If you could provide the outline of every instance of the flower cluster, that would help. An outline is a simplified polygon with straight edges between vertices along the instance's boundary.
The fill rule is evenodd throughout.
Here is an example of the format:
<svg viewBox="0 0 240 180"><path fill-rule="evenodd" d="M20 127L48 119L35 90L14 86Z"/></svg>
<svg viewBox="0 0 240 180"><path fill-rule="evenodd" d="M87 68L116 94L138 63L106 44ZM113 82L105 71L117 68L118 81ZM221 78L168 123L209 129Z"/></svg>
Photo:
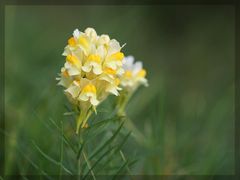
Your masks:
<svg viewBox="0 0 240 180"><path fill-rule="evenodd" d="M126 106L132 95L139 86L142 85L148 86L148 83L146 77L145 79L146 74L146 70L142 68L142 62L138 61L134 63L134 57L132 56L128 56L123 59L123 66L124 72L120 77L120 86L123 90L121 92L119 97L118 98L118 102L116 107L117 111L117 114L120 116L125 116L125 110Z"/></svg>
<svg viewBox="0 0 240 180"><path fill-rule="evenodd" d="M87 126L86 122L93 111L96 111L96 106L108 97L109 93L120 97L120 101L117 106L120 112L124 111L125 106L129 98L125 98L126 94L132 94L137 87L142 84L147 85L146 72L142 67L142 63L138 62L134 63L134 59L132 55L124 58L124 54L121 51L122 47L117 40L111 38L107 35L97 35L96 31L92 28L87 28L84 32L80 32L77 28L73 33L73 36L68 39L68 43L64 50L63 54L66 58L66 61L57 80L59 80L58 84L64 87L64 91L69 100L80 112L79 116L77 119L77 128L76 132L78 133L80 127L85 127ZM121 94L118 92L123 89Z"/></svg>
<svg viewBox="0 0 240 180"><path fill-rule="evenodd" d="M73 32L73 36L68 39L68 45L64 48L63 56L66 56L66 61L64 65L61 70L60 77L56 79L60 81L57 83L65 88L65 93L71 103L80 108L80 115L77 121L77 133L80 126L84 127L89 116L89 113L93 108L96 112L95 107L107 97L110 93L115 95L119 95L119 90L122 90L119 86L120 82L119 77L124 73L123 64L124 55L121 51L122 47L117 40L111 38L107 35L97 35L96 31L92 28L88 28L83 32L81 32L77 29Z"/></svg>
<svg viewBox="0 0 240 180"><path fill-rule="evenodd" d="M123 59L123 68L125 72L121 75L120 79L120 83L123 88L129 91L133 91L142 84L146 86L148 86L148 83L146 77L145 79L146 74L146 70L144 69L143 68L142 62L138 61L134 63L134 57L132 56L128 56Z"/></svg>

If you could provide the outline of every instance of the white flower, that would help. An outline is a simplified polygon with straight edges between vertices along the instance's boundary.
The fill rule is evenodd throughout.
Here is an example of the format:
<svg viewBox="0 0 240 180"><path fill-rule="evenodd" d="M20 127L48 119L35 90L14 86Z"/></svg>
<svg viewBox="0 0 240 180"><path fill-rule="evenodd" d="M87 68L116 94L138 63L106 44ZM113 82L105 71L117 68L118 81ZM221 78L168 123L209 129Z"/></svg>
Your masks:
<svg viewBox="0 0 240 180"><path fill-rule="evenodd" d="M123 89L119 87L118 87L120 83L120 81L117 77L115 80L114 78L114 83L110 83L107 88L106 91L111 93L117 96L119 95L119 92L118 91Z"/></svg>
<svg viewBox="0 0 240 180"><path fill-rule="evenodd" d="M128 56L124 58L123 63L123 68L125 72L123 74L120 79L120 82L121 86L125 88L134 90L135 89L141 84L148 86L147 79L145 78L146 74L146 70L144 69L143 68L142 62L138 61L134 63L134 57L132 56Z"/></svg>
<svg viewBox="0 0 240 180"><path fill-rule="evenodd" d="M58 84L59 85L60 85L66 88L67 87L72 83L72 81L70 77L68 72L67 71L64 67L61 68L61 72L60 77L59 77L55 79L59 81Z"/></svg>

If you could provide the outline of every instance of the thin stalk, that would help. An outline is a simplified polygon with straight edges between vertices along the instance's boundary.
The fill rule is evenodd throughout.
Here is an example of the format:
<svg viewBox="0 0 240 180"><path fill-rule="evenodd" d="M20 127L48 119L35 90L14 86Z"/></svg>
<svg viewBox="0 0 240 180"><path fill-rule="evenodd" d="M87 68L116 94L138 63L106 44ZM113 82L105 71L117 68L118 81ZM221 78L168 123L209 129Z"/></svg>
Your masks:
<svg viewBox="0 0 240 180"><path fill-rule="evenodd" d="M128 102L131 97L133 93L134 92L123 92L119 97L117 104L117 108L116 106L117 111L117 115L120 116L124 116L126 115L125 110L126 107Z"/></svg>
<svg viewBox="0 0 240 180"><path fill-rule="evenodd" d="M138 143L144 146L145 146L149 145L145 143L147 143L146 138L138 129L134 124L130 118L126 117L124 118L126 118L125 123L126 127L133 132L132 133L132 134Z"/></svg>
<svg viewBox="0 0 240 180"><path fill-rule="evenodd" d="M83 156L86 162L88 167L90 170L92 176L94 180L96 180L96 178L93 171L90 163L86 155L84 149L83 152Z"/></svg>
<svg viewBox="0 0 240 180"><path fill-rule="evenodd" d="M80 134L81 128L84 128L86 124L87 121L91 115L93 111L91 107L87 112L81 111L78 117L77 118L77 123L76 134Z"/></svg>
<svg viewBox="0 0 240 180"><path fill-rule="evenodd" d="M121 149L119 152L125 164L126 163L128 162L127 161ZM127 170L129 174L130 176L131 174L131 172L128 166L129 165L126 165ZM132 178L131 177L131 179L132 179Z"/></svg>
<svg viewBox="0 0 240 180"><path fill-rule="evenodd" d="M83 112L84 111L81 111L77 119L77 123L76 134L80 134L79 129L81 130L80 126L82 125L83 121L83 119L85 115Z"/></svg>
<svg viewBox="0 0 240 180"><path fill-rule="evenodd" d="M131 120L127 117L125 109L127 105L129 100L132 96L134 91L129 91L131 92L125 91L120 96L117 103L117 115L120 117L124 117L126 121L125 124L126 127L133 132L132 134L135 138L138 143L143 146L149 146L149 144L147 144L146 138L138 129Z"/></svg>
<svg viewBox="0 0 240 180"><path fill-rule="evenodd" d="M63 124L61 120L61 140L60 155L60 162L62 165L63 157L63 137L62 139L63 133ZM62 176L62 166L60 166L59 171L59 180L61 180Z"/></svg>
<svg viewBox="0 0 240 180"><path fill-rule="evenodd" d="M79 176L79 180L81 179L81 155L78 157L77 155L77 172ZM83 142L82 137L80 132L79 134L79 142L80 142L78 146L79 148L80 146L81 144L82 146L82 140Z"/></svg>

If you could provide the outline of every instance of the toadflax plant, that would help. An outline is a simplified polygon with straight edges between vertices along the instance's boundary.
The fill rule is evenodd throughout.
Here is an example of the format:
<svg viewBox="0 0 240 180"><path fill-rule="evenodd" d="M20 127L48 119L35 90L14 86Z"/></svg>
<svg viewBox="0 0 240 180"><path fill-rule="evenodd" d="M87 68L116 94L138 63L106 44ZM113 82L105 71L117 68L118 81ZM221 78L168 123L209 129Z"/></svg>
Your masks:
<svg viewBox="0 0 240 180"><path fill-rule="evenodd" d="M74 30L73 35L68 39L68 43L64 50L63 54L66 58L63 66L59 75L56 79L58 80L58 85L64 86L64 92L76 115L74 118L76 122L75 133L64 133L63 120L60 127L53 119L51 122L56 127L60 134L61 140L61 147L60 162L54 161L49 157L35 144L38 151L46 158L51 160L60 166L60 174L64 171L68 174L77 174L84 179L91 175L93 179L96 179L96 175L101 174L116 175L125 171L131 175L130 167L135 161L127 158L122 151L123 146L130 135L133 128L122 130L123 124L126 118L124 118L126 105L130 97L141 84L147 85L146 72L142 67L142 62L133 63L134 60L132 56L125 57L121 51L123 46L116 40L111 38L107 35L98 35L93 28L87 28L84 32L80 32L78 29ZM119 97L117 101L116 110L111 113L107 112L109 118L102 120L96 114L92 121L88 120L95 115L93 112L97 113L97 107L111 94ZM73 158L76 165L72 169L67 167L63 164L66 160L71 162ZM73 155L64 155L64 142L68 149L72 150ZM98 121L93 123L93 120Z"/></svg>
<svg viewBox="0 0 240 180"><path fill-rule="evenodd" d="M121 51L122 47L117 40L111 38L107 35L97 35L96 31L92 28L87 28L84 32L80 32L77 28L73 33L73 36L68 40L68 44L65 48L63 55L66 56L66 61L63 68L62 66L60 77L56 79L60 81L58 84L63 86L66 89L64 91L69 100L78 111L79 109L79 115L76 121L77 122L76 133L78 133L80 127L87 127L87 121L94 110L96 113L96 107L111 94L118 96L121 89L119 86L120 81L118 77L124 73L123 65L122 61L125 55Z"/></svg>

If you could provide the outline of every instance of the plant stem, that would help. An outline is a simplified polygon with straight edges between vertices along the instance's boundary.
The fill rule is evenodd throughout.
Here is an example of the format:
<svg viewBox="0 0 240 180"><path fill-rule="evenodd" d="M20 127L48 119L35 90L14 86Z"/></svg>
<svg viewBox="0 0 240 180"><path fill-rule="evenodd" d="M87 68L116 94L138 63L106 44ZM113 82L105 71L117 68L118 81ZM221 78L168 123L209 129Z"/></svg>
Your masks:
<svg viewBox="0 0 240 180"><path fill-rule="evenodd" d="M117 108L117 114L120 116L124 116L126 115L125 110L126 107L128 102L131 97L133 93L134 92L122 92L122 94L120 95L118 100L116 110Z"/></svg>
<svg viewBox="0 0 240 180"><path fill-rule="evenodd" d="M60 155L60 162L62 165L63 157L63 137L62 139L63 133L63 124L61 120L61 140ZM60 166L59 173L59 180L61 180L62 176L62 166Z"/></svg>
<svg viewBox="0 0 240 180"><path fill-rule="evenodd" d="M83 152L83 156L86 162L88 167L90 170L92 176L94 180L96 180L96 178L93 171L90 163L86 155L84 149Z"/></svg>
<svg viewBox="0 0 240 180"><path fill-rule="evenodd" d="M127 92L123 92L120 96L117 103L117 115L120 117L124 117L126 121L125 124L129 130L130 130L134 133L131 135L133 135L138 143L144 146L149 146L149 144L147 144L146 138L138 129L131 120L131 119L127 117L125 109L129 100L133 94L134 91L125 91Z"/></svg>
<svg viewBox="0 0 240 180"><path fill-rule="evenodd" d="M77 124L76 133L77 135L79 133L80 135L79 130L83 120L84 115L82 111L81 111L77 119Z"/></svg>
<svg viewBox="0 0 240 180"><path fill-rule="evenodd" d="M83 128L84 128L86 124L87 121L91 115L93 111L91 108L86 111L88 112L81 111L77 119L77 125L76 134L80 133L82 127Z"/></svg>
<svg viewBox="0 0 240 180"><path fill-rule="evenodd" d="M78 160L78 157L77 160L77 171L79 178L79 180L81 179L81 155ZM81 143L82 145L82 137L80 132L79 134L79 139L78 143L79 142L78 146L79 148Z"/></svg>
<svg viewBox="0 0 240 180"><path fill-rule="evenodd" d="M127 161L121 149L119 152L125 164ZM126 168L127 166L127 170L129 174L130 176L131 174L131 172L127 164Z"/></svg>
<svg viewBox="0 0 240 180"><path fill-rule="evenodd" d="M127 128L133 132L132 134L135 138L138 143L144 146L145 146L149 145L145 143L147 143L146 138L138 129L134 124L130 118L126 117L125 116L126 120L125 124L127 127Z"/></svg>

